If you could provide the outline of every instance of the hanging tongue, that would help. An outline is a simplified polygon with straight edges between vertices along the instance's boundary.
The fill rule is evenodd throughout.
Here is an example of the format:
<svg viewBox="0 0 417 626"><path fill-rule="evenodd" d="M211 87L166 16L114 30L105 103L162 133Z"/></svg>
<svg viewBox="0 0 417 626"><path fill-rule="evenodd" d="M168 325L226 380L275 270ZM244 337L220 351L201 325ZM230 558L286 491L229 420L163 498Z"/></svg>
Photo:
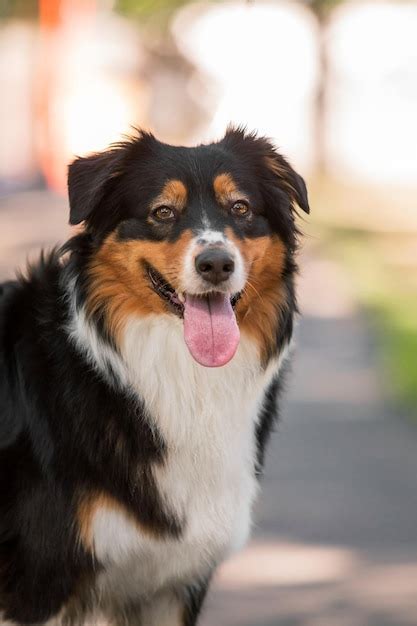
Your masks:
<svg viewBox="0 0 417 626"><path fill-rule="evenodd" d="M223 366L231 360L237 349L240 336L239 330L229 296L225 294L218 293L200 297L186 294L184 308L184 338L190 352L196 361L200 364L207 367L216 367Z"/></svg>

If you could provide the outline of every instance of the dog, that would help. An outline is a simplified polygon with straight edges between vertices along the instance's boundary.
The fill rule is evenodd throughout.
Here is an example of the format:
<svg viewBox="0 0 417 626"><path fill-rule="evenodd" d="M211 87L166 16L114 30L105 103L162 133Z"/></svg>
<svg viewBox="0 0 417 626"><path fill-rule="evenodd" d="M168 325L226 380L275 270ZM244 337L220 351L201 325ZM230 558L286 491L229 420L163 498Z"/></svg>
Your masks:
<svg viewBox="0 0 417 626"><path fill-rule="evenodd" d="M298 209L309 212L306 184L268 139L235 126L218 142L191 148L166 145L143 131L103 152L76 159L68 169L70 224L79 226L77 233L62 247L46 254L22 276L1 286L0 307L0 617L14 624L79 624L102 615L111 623L147 626L195 626L213 573L222 561L245 544L250 531L252 508L263 466L265 448L278 412L278 399L297 310L295 290Z"/></svg>

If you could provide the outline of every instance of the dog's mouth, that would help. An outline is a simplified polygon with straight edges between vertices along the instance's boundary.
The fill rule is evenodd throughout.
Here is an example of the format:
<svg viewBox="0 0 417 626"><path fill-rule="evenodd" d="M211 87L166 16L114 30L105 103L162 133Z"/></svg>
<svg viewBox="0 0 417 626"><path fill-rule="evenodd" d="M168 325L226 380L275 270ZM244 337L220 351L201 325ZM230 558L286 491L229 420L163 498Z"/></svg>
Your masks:
<svg viewBox="0 0 417 626"><path fill-rule="evenodd" d="M186 294L184 293L178 293L170 284L155 268L148 264L146 267L148 277L152 287L155 292L172 307L173 311L180 317L183 317L184 313L184 305ZM222 294L221 295L229 297L231 306L235 311L236 306L242 295L242 291L232 295ZM201 299L209 298L215 294L220 294L220 292L213 291L208 293L192 296Z"/></svg>
<svg viewBox="0 0 417 626"><path fill-rule="evenodd" d="M235 314L235 308L241 296L241 292L233 295L217 291L212 291L202 294L178 293L162 275L148 263L146 270L152 288L168 305L171 311L184 320L184 338L190 352L196 361L202 365L209 367L216 367L224 365L232 359L237 349L240 336Z"/></svg>
<svg viewBox="0 0 417 626"><path fill-rule="evenodd" d="M170 284L157 270L150 265L147 265L146 270L151 285L153 289L161 298L163 300L169 304L172 311L180 317L183 317L184 311L183 296L177 293L175 289Z"/></svg>

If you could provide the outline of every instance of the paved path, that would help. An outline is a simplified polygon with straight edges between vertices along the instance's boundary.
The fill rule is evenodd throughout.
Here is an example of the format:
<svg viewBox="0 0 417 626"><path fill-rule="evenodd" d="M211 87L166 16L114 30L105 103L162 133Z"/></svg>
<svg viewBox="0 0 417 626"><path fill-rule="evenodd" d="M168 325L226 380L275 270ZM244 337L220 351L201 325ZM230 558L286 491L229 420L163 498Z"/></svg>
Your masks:
<svg viewBox="0 0 417 626"><path fill-rule="evenodd" d="M376 348L363 319L356 313L345 277L327 261L319 260L313 255L304 259L305 275L301 287L301 298L306 314L299 328L293 374L283 411L283 418L269 451L263 488L258 502L253 540L247 549L221 569L208 599L201 626L417 626L417 429L395 412L384 398L382 384L376 373L374 358ZM30 194L22 198L0 201L0 275L10 275L10 266L23 260L27 249L35 249L42 243L52 243L65 229L65 203L45 194Z"/></svg>

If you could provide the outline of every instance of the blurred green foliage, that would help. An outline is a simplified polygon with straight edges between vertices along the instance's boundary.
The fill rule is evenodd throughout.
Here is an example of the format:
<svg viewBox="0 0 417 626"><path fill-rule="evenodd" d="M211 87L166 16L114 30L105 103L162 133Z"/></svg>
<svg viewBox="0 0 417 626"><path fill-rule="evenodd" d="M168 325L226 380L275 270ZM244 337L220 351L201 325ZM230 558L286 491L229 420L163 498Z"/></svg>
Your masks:
<svg viewBox="0 0 417 626"><path fill-rule="evenodd" d="M333 258L349 271L353 279L352 284L361 307L369 317L370 327L374 330L377 342L377 355L381 368L381 374L386 383L387 393L392 392L395 398L407 407L408 411L417 421L417 256L413 262L411 252L417 245L417 230L414 226L407 230L373 229L372 220L367 224L364 220L357 221L353 214L350 220L346 209L350 201L357 215L374 214L370 207L382 206L384 196L373 188L356 190L352 185L350 190L328 180L318 186L313 185L312 204L316 209L316 219L311 231L314 241L325 257ZM407 253L402 260L400 252ZM391 196L387 193L385 203Z"/></svg>
<svg viewBox="0 0 417 626"><path fill-rule="evenodd" d="M192 0L117 0L115 6L116 10L129 17L137 19L140 21L157 20L162 21L165 25L173 13L180 7L190 2ZM307 5L316 15L320 19L325 19L332 9L345 0L298 0L302 3ZM256 4L257 0L247 0L247 4ZM216 0L220 2L223 0Z"/></svg>
<svg viewBox="0 0 417 626"><path fill-rule="evenodd" d="M173 13L180 7L190 2L190 0L116 0L115 5L115 9L121 13L131 18L141 21L154 21L166 24ZM16 17L25 18L35 18L38 13L38 0L0 0L0 19ZM325 17L336 5L341 3L344 0L299 0L311 8L318 17ZM248 4L256 3L256 0L248 0Z"/></svg>
<svg viewBox="0 0 417 626"><path fill-rule="evenodd" d="M390 267L384 254L380 251L378 243L379 235L363 232L361 237L347 232L341 232L339 239L339 252L343 252L345 261L353 270L360 300L374 322L377 333L380 360L387 379L387 389L392 389L397 398L405 403L417 419L417 318L415 314L417 307L417 295L411 284L408 290L404 274L408 270ZM400 239L395 245L401 247Z"/></svg>
<svg viewBox="0 0 417 626"><path fill-rule="evenodd" d="M335 6L342 3L344 0L305 0L305 2L318 17L323 18L327 17L327 16Z"/></svg>
<svg viewBox="0 0 417 626"><path fill-rule="evenodd" d="M181 6L187 3L189 0L116 0L115 9L131 17L140 19L152 17L156 14L162 14L171 13Z"/></svg>
<svg viewBox="0 0 417 626"><path fill-rule="evenodd" d="M161 31L165 31L169 24L171 18L175 11L184 5L189 3L189 0L116 0L115 5L115 10L129 18L134 19L144 24L152 30L155 28Z"/></svg>
<svg viewBox="0 0 417 626"><path fill-rule="evenodd" d="M31 19L37 17L38 13L38 0L0 0L0 19L6 19L15 17L20 18Z"/></svg>

